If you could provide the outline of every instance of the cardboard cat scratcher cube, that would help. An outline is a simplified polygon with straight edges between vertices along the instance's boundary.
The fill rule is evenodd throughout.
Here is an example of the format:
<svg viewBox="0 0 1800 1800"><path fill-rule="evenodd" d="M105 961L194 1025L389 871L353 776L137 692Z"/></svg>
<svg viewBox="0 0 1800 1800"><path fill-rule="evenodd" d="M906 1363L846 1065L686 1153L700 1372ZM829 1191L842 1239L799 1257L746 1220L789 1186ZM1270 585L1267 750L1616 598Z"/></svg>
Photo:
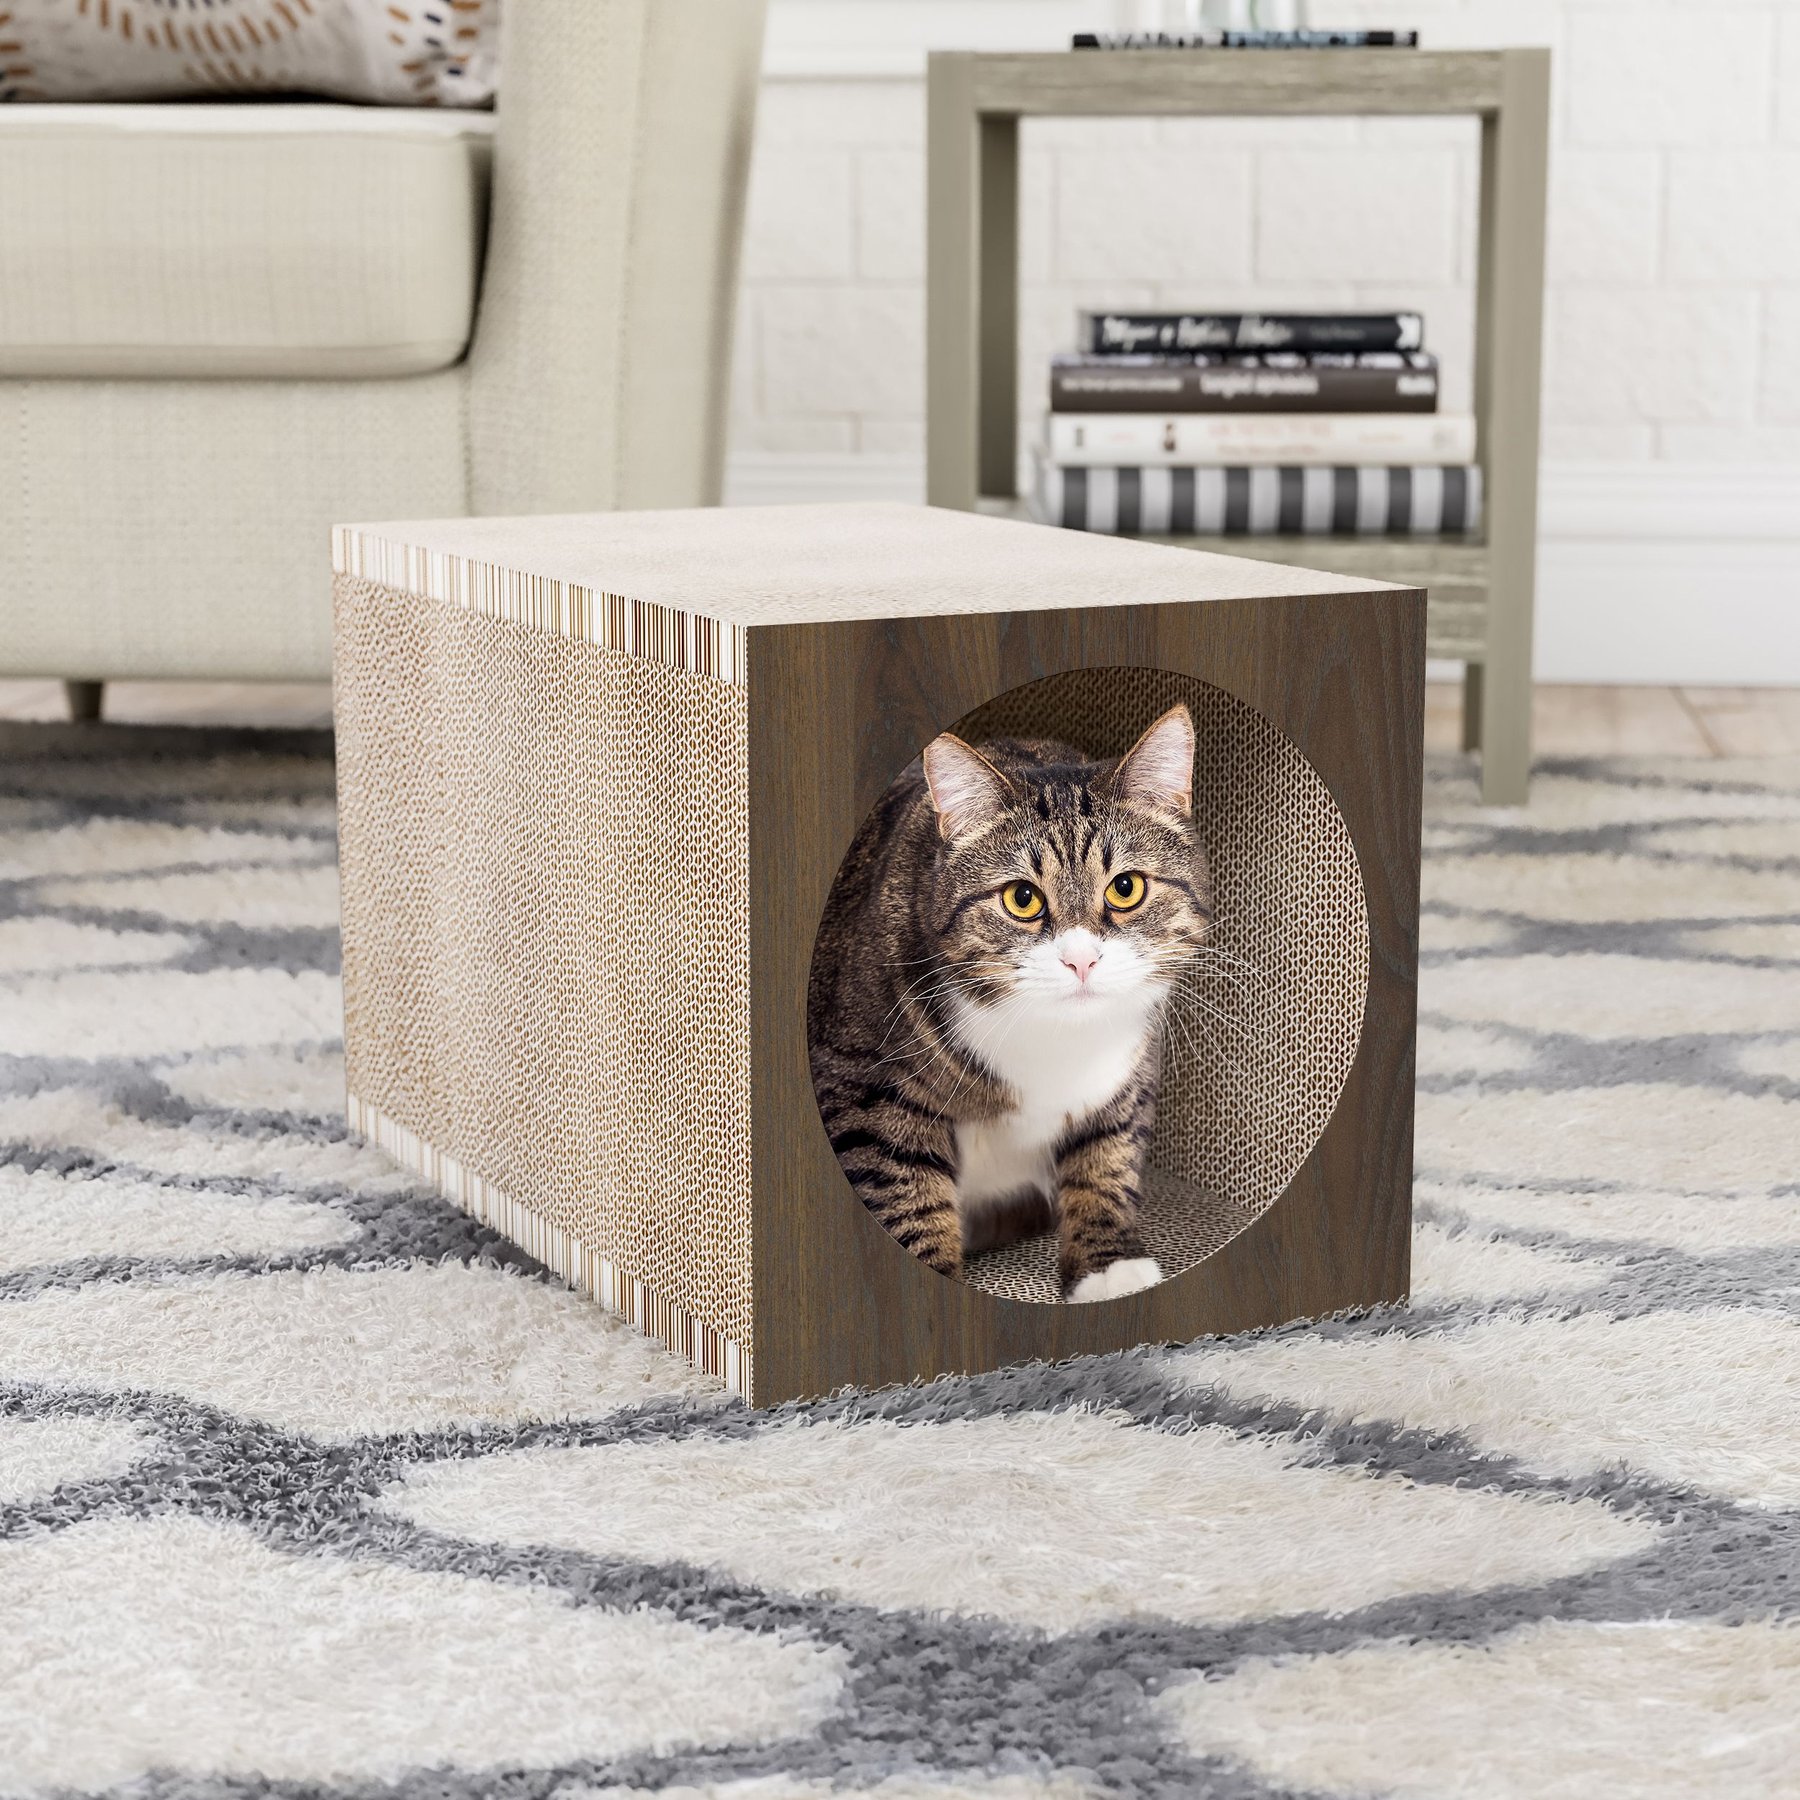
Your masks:
<svg viewBox="0 0 1800 1800"><path fill-rule="evenodd" d="M506 1236L756 1402L1260 1326L1404 1298L1410 1221L1424 599L1413 589L941 510L845 505L348 526L335 533L338 728L347 1060L351 1122ZM846 849L872 804L936 733L1044 735L1115 755L1176 699L1197 723L1196 808L1216 882L1219 985L1174 1004L1144 1218L1162 1284L1099 1304L1061 1304L1044 1240L977 1258L957 1281L918 1263L859 1202L828 1144L810 1083L805 1001L817 925Z"/></svg>

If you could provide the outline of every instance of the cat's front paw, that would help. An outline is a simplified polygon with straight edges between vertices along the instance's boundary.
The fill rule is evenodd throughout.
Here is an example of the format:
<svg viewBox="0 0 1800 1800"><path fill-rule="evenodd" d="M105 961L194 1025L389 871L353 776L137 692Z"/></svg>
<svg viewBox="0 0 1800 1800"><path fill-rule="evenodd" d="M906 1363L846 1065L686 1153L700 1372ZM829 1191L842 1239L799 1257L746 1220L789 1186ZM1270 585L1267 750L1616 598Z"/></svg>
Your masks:
<svg viewBox="0 0 1800 1800"><path fill-rule="evenodd" d="M1087 1303L1119 1297L1144 1290L1158 1284L1163 1278L1159 1264L1151 1256L1120 1260L1080 1278L1069 1290L1067 1298L1070 1303Z"/></svg>

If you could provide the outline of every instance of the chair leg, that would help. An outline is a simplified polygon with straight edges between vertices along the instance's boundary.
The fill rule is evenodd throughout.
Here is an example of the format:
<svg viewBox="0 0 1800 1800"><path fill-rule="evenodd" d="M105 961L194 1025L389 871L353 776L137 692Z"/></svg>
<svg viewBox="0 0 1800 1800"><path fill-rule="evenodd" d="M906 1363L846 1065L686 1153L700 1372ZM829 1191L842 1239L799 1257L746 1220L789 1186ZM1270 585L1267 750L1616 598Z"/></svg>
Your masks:
<svg viewBox="0 0 1800 1800"><path fill-rule="evenodd" d="M102 716L104 692L104 682L97 680L66 680L64 686L70 719L75 722L98 722Z"/></svg>
<svg viewBox="0 0 1800 1800"><path fill-rule="evenodd" d="M1482 740L1482 664L1469 661L1464 667L1461 741L1463 752L1468 753L1479 750Z"/></svg>

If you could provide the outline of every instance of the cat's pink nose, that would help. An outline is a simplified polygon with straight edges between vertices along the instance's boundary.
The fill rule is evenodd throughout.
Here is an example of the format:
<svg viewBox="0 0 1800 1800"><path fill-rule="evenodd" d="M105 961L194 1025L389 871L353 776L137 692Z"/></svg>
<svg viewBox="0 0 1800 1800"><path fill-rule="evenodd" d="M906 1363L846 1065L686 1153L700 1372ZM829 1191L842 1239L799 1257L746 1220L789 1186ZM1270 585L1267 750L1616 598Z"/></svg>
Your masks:
<svg viewBox="0 0 1800 1800"><path fill-rule="evenodd" d="M1078 981L1085 983L1098 959L1098 947L1088 942L1079 941L1071 943L1065 942L1060 949L1060 961L1074 973Z"/></svg>

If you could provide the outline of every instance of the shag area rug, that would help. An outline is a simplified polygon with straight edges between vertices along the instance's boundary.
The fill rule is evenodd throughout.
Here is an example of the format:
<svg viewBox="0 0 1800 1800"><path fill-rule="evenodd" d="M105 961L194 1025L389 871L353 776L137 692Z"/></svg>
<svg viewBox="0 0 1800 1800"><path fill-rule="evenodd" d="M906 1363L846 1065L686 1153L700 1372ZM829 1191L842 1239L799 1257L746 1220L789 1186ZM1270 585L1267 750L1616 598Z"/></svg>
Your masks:
<svg viewBox="0 0 1800 1800"><path fill-rule="evenodd" d="M413 1185L341 1125L330 760L321 737L9 727L0 745L0 1792L166 1799L519 1796L1075 1800L1082 1796L1779 1796L1800 1786L1800 1253L1800 764L1610 763L1546 766L1527 812L1482 812L1457 766L1431 775L1414 1302L1385 1315L752 1413Z"/></svg>

